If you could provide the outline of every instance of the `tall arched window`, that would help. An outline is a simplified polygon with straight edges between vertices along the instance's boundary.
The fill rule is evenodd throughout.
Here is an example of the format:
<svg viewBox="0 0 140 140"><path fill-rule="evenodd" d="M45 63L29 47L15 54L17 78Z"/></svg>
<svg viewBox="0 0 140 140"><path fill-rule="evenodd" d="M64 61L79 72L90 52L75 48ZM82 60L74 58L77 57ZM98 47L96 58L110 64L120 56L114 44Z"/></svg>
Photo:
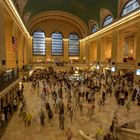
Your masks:
<svg viewBox="0 0 140 140"><path fill-rule="evenodd" d="M45 33L43 31L37 30L39 31L35 31L33 34L33 55L46 55L46 50L45 37Z"/></svg>
<svg viewBox="0 0 140 140"><path fill-rule="evenodd" d="M69 36L69 56L79 56L79 36L75 33L70 33Z"/></svg>
<svg viewBox="0 0 140 140"><path fill-rule="evenodd" d="M140 7L140 5L138 1L139 0L131 0L127 3L126 4L123 9L121 15L122 16L123 16L135 10Z"/></svg>
<svg viewBox="0 0 140 140"><path fill-rule="evenodd" d="M91 32L94 33L97 31L98 31L98 25L96 24L94 24L92 28Z"/></svg>
<svg viewBox="0 0 140 140"><path fill-rule="evenodd" d="M62 33L58 32L54 32L53 34L52 32L52 55L59 56L59 55L63 55L63 38Z"/></svg>
<svg viewBox="0 0 140 140"><path fill-rule="evenodd" d="M109 15L104 19L103 26L104 27L110 24L111 22L112 24L113 18L111 15Z"/></svg>

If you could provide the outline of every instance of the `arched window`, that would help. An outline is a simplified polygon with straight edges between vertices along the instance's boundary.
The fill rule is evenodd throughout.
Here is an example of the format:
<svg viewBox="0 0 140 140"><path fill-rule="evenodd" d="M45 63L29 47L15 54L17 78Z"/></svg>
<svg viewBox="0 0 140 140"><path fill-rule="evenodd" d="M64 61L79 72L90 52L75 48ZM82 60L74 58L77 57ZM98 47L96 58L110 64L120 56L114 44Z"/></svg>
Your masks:
<svg viewBox="0 0 140 140"><path fill-rule="evenodd" d="M61 33L59 32L55 32L53 33L52 34L52 55L59 56L59 55L63 55L63 37Z"/></svg>
<svg viewBox="0 0 140 140"><path fill-rule="evenodd" d="M112 24L113 18L111 15L109 15L104 19L103 26L104 27L110 24L111 22Z"/></svg>
<svg viewBox="0 0 140 140"><path fill-rule="evenodd" d="M46 50L45 37L45 33L43 31L37 30L39 31L35 31L33 34L33 55L46 55Z"/></svg>
<svg viewBox="0 0 140 140"><path fill-rule="evenodd" d="M122 16L123 16L135 10L140 7L138 0L131 0L127 3L126 4L123 9L121 15Z"/></svg>
<svg viewBox="0 0 140 140"><path fill-rule="evenodd" d="M75 33L70 33L69 36L69 56L79 56L79 36Z"/></svg>
<svg viewBox="0 0 140 140"><path fill-rule="evenodd" d="M96 24L94 24L92 28L91 32L94 33L97 31L98 31L98 25Z"/></svg>

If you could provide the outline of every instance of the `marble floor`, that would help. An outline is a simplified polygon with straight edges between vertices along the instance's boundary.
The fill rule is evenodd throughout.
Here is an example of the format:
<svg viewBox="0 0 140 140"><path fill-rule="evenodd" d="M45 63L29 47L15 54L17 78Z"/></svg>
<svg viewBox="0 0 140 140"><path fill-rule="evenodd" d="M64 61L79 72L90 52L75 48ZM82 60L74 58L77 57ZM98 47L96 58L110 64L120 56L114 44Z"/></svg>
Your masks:
<svg viewBox="0 0 140 140"><path fill-rule="evenodd" d="M68 128L70 127L73 133L73 137L72 140L80 140L82 139L79 133L77 131L82 130L87 134L95 136L95 130L101 123L105 131L109 131L109 126L110 126L114 110L118 108L118 118L119 124L123 124L124 122L128 122L132 120L139 120L140 112L140 106L137 106L137 104L132 104L131 109L129 116L127 116L127 112L125 106L120 106L119 109L117 105L114 97L108 97L106 102L101 112L98 112L98 110L97 101L95 110L96 117L92 120L89 120L88 116L87 115L87 107L85 102L84 107L84 111L83 116L81 116L79 111L74 114L74 119L72 123L71 123L65 110L65 129L62 131L59 127L59 125L58 114L54 114L52 125L49 124L47 118L45 121L45 126L41 127L39 122L38 121L34 122L32 122L31 126L25 126L23 121L19 115L17 111L12 118L1 139L2 140L66 140L66 136L65 135ZM31 83L25 83L25 87L24 94L28 108L28 110L32 111L33 109L35 117L37 115L41 107L42 103L40 97L36 92L32 94L30 89ZM99 97L99 93L96 93L96 102ZM137 129L140 129L139 125L137 125Z"/></svg>

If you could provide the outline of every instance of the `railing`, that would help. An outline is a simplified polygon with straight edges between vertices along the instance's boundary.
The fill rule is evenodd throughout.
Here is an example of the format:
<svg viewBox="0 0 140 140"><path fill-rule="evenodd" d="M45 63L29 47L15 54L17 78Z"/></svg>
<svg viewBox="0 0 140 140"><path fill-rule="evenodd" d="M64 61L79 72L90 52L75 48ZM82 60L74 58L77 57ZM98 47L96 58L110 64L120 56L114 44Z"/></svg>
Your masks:
<svg viewBox="0 0 140 140"><path fill-rule="evenodd" d="M120 130L118 137L119 135L119 140L140 140L140 131L136 130L129 129L121 128L121 132Z"/></svg>
<svg viewBox="0 0 140 140"><path fill-rule="evenodd" d="M134 70L135 68L135 63L133 62L127 62L125 63L117 63L117 67L120 69L127 69Z"/></svg>
<svg viewBox="0 0 140 140"><path fill-rule="evenodd" d="M7 87L16 80L17 80L18 76L18 69L16 68L12 69L6 71L0 72L0 92Z"/></svg>

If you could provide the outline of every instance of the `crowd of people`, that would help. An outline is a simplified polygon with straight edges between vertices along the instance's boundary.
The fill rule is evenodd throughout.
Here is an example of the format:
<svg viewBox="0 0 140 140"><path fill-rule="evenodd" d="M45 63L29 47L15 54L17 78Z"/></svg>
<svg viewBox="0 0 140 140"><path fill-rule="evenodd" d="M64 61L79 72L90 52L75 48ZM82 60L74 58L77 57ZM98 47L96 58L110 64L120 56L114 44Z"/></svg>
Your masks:
<svg viewBox="0 0 140 140"><path fill-rule="evenodd" d="M111 74L108 70L107 72L95 71L83 70L79 70L79 73L85 77L81 80L70 80L69 78L75 71L73 67L68 70L60 71L55 71L53 67L49 67L48 69L38 69L34 70L34 71L30 77L30 84L31 82L30 90L32 95L37 93L42 103L41 107L36 118L33 110L28 110L28 106L22 101L19 105L19 114L22 118L25 123L25 126L29 126L33 123L39 118L40 125L43 129L47 119L49 124L53 127L53 121L54 115L58 115L59 128L63 131L65 128L65 119L69 119L72 125L74 119L74 115L78 114L82 116L85 115L89 118L89 122L95 118L96 114L95 109L97 109L99 113L102 111L105 105L108 98L114 96L116 100L116 105L121 106L125 106L128 117L131 111L131 106L137 101L138 106L140 103L140 95L139 86L136 87L132 78L131 80L121 75L115 75ZM109 134L105 132L101 124L99 126L96 130L95 135L97 140L117 140L117 134L119 126L118 119L118 109L116 109L112 117L112 122L110 122L110 126L108 126L110 131ZM67 140L71 140L73 136L73 131L69 127L66 133ZM98 98L97 100L95 94L99 94ZM82 112L87 112L86 114Z"/></svg>
<svg viewBox="0 0 140 140"><path fill-rule="evenodd" d="M14 113L15 112L17 111L18 105L24 103L25 100L24 99L23 93L24 87L22 83L20 87L19 85L19 87L15 94L13 92L13 94L11 99L12 100L7 103L3 104L3 107L1 108L0 117L1 127L0 127L1 129L5 129L5 128L8 123L10 119Z"/></svg>

